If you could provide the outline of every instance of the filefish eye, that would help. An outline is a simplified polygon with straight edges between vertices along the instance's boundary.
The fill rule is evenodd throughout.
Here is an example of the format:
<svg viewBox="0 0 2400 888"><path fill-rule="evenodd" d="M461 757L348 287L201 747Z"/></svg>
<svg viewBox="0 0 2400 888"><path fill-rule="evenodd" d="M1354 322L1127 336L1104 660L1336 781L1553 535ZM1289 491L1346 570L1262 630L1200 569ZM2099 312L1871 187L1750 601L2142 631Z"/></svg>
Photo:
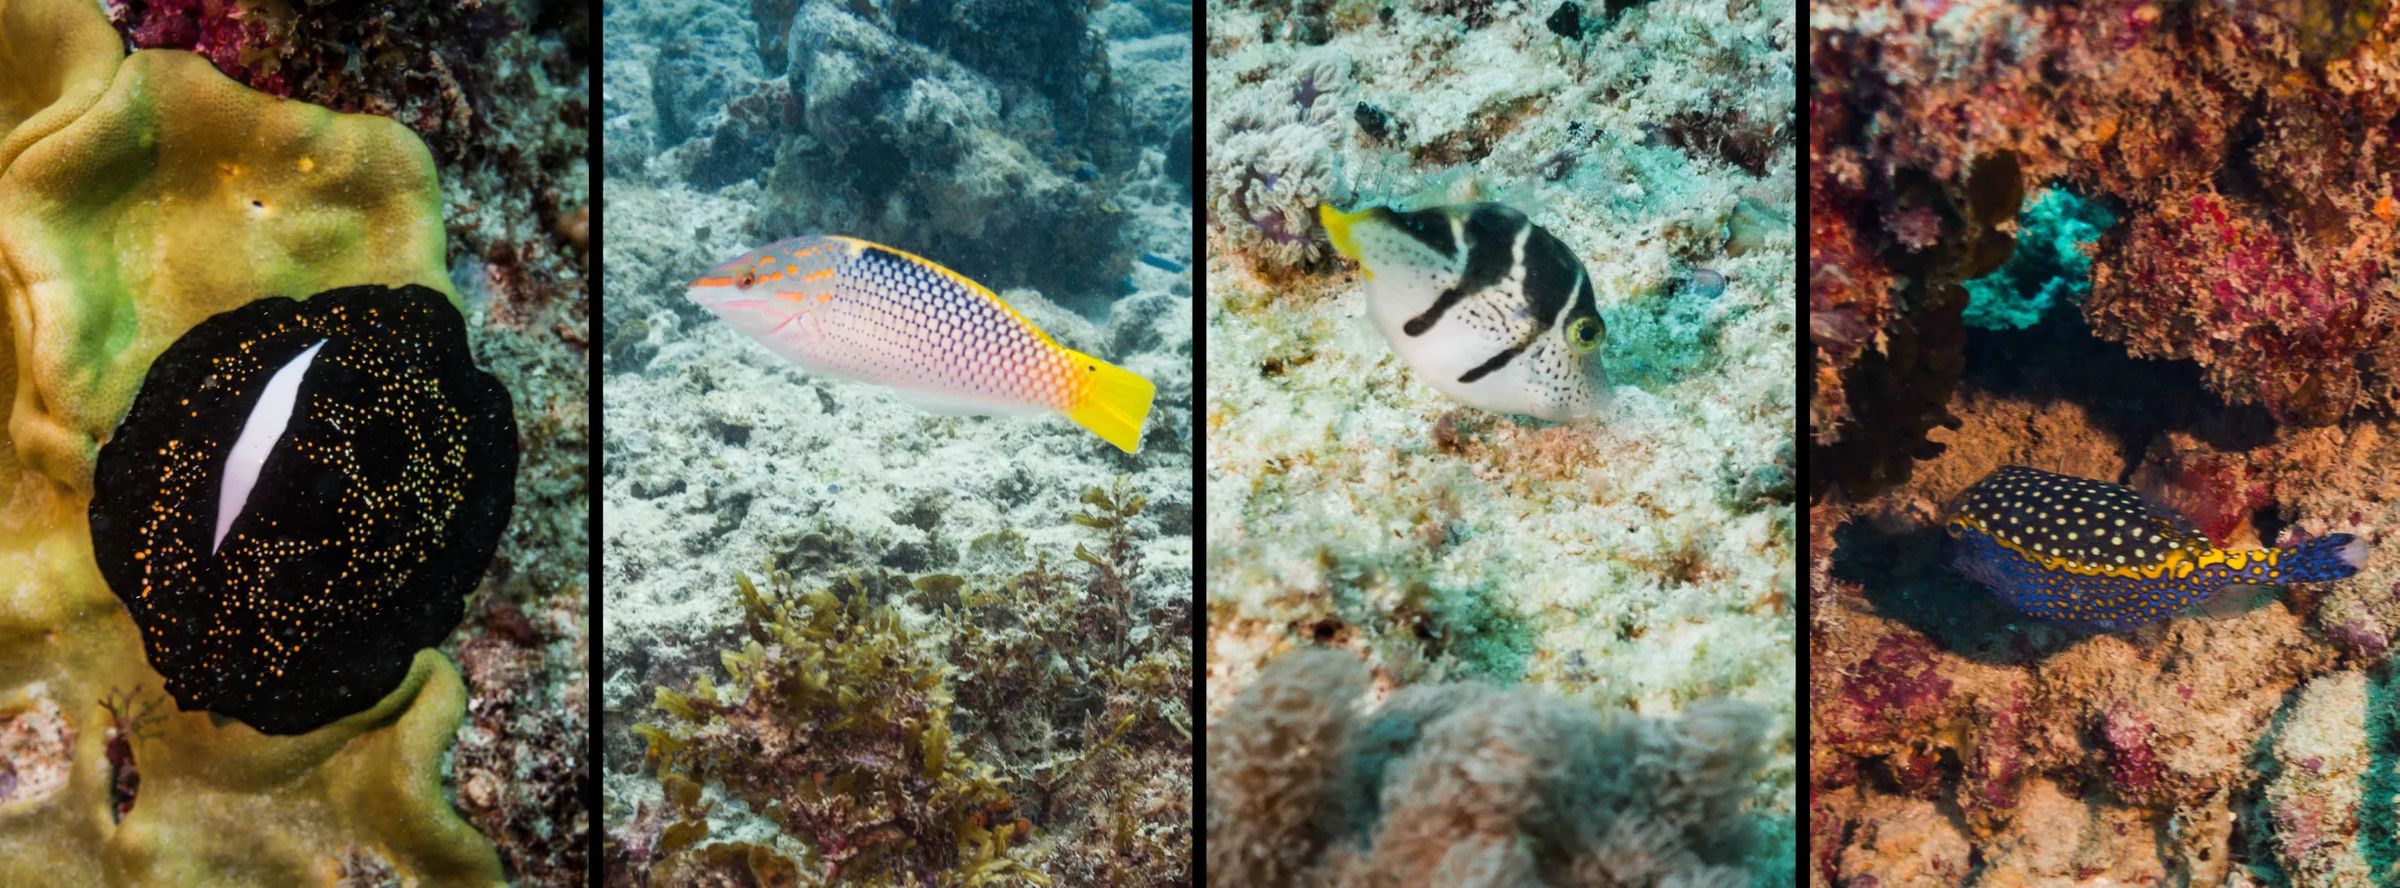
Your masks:
<svg viewBox="0 0 2400 888"><path fill-rule="evenodd" d="M1602 326L1596 318L1579 318L1570 323L1567 330L1570 344L1577 353L1585 353L1596 349L1602 334Z"/></svg>

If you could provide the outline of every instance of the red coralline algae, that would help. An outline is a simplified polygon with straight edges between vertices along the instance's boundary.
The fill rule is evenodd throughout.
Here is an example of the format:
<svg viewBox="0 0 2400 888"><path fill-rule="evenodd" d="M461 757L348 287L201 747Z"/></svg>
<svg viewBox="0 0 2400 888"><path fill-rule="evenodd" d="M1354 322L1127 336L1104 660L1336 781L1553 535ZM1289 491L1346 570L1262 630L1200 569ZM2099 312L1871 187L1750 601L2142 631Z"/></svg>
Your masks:
<svg viewBox="0 0 2400 888"><path fill-rule="evenodd" d="M1959 804L1978 831L1988 831L1997 823L2005 822L2017 804L2026 768L2026 697L2023 687L2012 688L2004 704L1981 706L1972 728L1972 751L1965 763L1965 785L1959 796Z"/></svg>
<svg viewBox="0 0 2400 888"><path fill-rule="evenodd" d="M2110 710L2103 720L2102 733L2108 749L2110 773L2116 787L2123 794L2134 796L2146 795L2158 786L2161 770L2154 745L2156 730L2148 719L2121 704Z"/></svg>
<svg viewBox="0 0 2400 888"><path fill-rule="evenodd" d="M107 9L137 47L190 50L209 59L218 70L261 91L280 96L290 96L290 89L277 63L272 59L273 27L266 19L248 14L245 4L232 0L106 0Z"/></svg>
<svg viewBox="0 0 2400 888"><path fill-rule="evenodd" d="M1860 666L1859 677L1847 685L1846 696L1860 724L1893 725L1921 722L1931 717L1933 711L1943 707L1951 682L1936 672L1931 643L1920 637L1895 634L1884 638L1873 656Z"/></svg>
<svg viewBox="0 0 2400 888"><path fill-rule="evenodd" d="M2135 356L2188 358L2200 362L2211 386L2232 403L2260 402L2284 422L2315 425L2332 422L2371 394L2382 404L2392 389L2392 340L2399 318L2387 303L2400 295L2390 274L2392 252L2363 249L2352 259L2344 251L2310 249L2214 193L2202 192L2158 202L2154 211L2131 219L2118 250L2098 264L2087 314L2095 329L2122 341ZM2386 237L2361 235L2358 244L2398 245Z"/></svg>
<svg viewBox="0 0 2400 888"><path fill-rule="evenodd" d="M2363 620L2351 620L2329 625L2325 629L2326 635L2349 656L2368 663L2380 662L2390 651L2388 631ZM2393 594L2400 595L2400 587L2396 587Z"/></svg>
<svg viewBox="0 0 2400 888"><path fill-rule="evenodd" d="M2194 448L2172 449L2155 447L2135 473L2132 485L2148 498L2191 520L2207 538L2220 545L2227 545L2240 530L2248 527L2253 515L2273 502L2267 473L2252 465L2244 454Z"/></svg>

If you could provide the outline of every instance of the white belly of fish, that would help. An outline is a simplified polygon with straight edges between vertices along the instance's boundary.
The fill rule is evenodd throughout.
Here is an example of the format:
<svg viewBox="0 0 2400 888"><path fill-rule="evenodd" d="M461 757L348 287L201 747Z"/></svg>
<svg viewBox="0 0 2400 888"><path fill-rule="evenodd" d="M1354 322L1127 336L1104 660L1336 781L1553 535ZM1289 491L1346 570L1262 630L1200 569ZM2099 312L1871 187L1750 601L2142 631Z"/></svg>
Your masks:
<svg viewBox="0 0 2400 888"><path fill-rule="evenodd" d="M1365 286L1369 319L1418 378L1450 398L1479 409L1563 421L1589 416L1596 410L1599 391L1583 391L1569 364L1583 365L1586 359L1570 355L1555 330L1547 331L1515 359L1470 383L1459 378L1519 341L1523 331L1538 325L1514 278L1467 298L1445 312L1441 320L1414 337L1403 329L1405 322L1429 309L1448 282L1399 274L1377 274ZM1592 374L1598 367L1583 366L1582 374Z"/></svg>

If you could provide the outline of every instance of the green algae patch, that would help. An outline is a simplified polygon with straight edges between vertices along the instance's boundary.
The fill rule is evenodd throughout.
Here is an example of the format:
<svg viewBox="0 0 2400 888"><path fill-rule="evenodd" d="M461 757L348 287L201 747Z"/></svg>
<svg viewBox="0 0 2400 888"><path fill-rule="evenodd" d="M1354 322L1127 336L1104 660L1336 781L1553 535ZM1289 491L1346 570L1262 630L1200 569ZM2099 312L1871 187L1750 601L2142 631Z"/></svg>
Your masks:
<svg viewBox="0 0 2400 888"><path fill-rule="evenodd" d="M951 699L940 663L920 651L892 608L870 604L867 587L854 577L835 587L799 594L785 576L770 573L765 593L743 575L734 579L746 637L742 649L723 652L724 685L704 673L688 689L657 688L654 706L663 718L635 729L684 818L664 836L681 845L698 841L706 813L692 787L713 783L740 798L808 848L807 865L831 881L847 878L858 884L907 884L911 874L930 868L956 874L943 884L1015 884L1027 879L1048 882L1007 856L1015 829L1014 800L990 766L972 759L952 740ZM726 852L700 847L662 860L661 870L708 870L727 864ZM745 850L743 864L757 872L762 859Z"/></svg>

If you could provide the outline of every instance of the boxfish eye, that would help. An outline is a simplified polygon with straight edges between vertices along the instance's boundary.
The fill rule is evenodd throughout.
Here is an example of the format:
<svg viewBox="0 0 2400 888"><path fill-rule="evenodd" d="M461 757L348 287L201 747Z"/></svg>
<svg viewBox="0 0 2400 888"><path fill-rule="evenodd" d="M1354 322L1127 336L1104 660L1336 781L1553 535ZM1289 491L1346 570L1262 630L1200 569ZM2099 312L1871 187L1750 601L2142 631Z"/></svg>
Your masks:
<svg viewBox="0 0 2400 888"><path fill-rule="evenodd" d="M1603 331L1600 322L1595 318L1586 318L1574 319L1568 326L1567 331L1570 345L1578 354L1592 351L1596 348Z"/></svg>

